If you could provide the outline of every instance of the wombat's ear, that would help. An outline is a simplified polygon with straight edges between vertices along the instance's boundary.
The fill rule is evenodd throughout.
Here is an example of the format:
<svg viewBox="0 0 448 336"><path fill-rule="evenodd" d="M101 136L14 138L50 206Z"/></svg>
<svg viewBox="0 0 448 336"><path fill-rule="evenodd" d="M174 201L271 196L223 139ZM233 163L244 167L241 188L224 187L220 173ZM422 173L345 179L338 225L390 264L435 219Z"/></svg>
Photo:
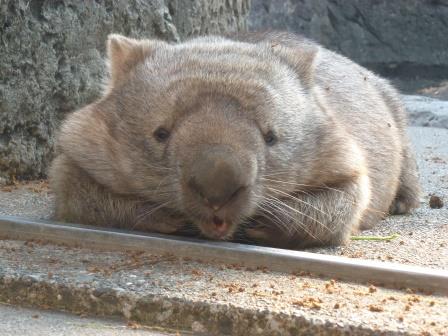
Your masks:
<svg viewBox="0 0 448 336"><path fill-rule="evenodd" d="M273 45L272 48L275 54L279 56L287 63L295 69L298 75L301 82L305 89L309 89L313 86L314 74L314 66L316 57L318 52L318 48L312 45L305 44L300 46L295 47L279 45Z"/></svg>
<svg viewBox="0 0 448 336"><path fill-rule="evenodd" d="M165 42L154 40L155 41L145 40L138 40L115 34L108 35L107 47L107 51L109 62L109 69L111 77L111 81L110 85L114 86L125 78L130 71L138 64L142 62L154 49L163 44L165 44Z"/></svg>

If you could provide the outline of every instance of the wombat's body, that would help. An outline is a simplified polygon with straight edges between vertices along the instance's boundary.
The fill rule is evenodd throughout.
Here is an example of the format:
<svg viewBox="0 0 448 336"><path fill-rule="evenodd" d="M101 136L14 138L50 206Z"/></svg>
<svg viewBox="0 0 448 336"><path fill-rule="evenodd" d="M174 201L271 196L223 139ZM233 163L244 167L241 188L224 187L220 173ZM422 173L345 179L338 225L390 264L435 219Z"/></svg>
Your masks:
<svg viewBox="0 0 448 336"><path fill-rule="evenodd" d="M204 37L173 46L159 41L137 41L114 35L109 40L111 78L107 91L102 99L72 114L64 123L60 134L58 155L50 172L51 182L56 198L56 220L168 233L184 231L188 225L198 228L204 236L216 239L240 239L281 247L297 247L343 243L356 229L371 227L388 213L405 213L418 205L418 184L415 164L405 132L405 112L395 90L384 80L345 58L302 38L286 34L258 34L230 38Z"/></svg>

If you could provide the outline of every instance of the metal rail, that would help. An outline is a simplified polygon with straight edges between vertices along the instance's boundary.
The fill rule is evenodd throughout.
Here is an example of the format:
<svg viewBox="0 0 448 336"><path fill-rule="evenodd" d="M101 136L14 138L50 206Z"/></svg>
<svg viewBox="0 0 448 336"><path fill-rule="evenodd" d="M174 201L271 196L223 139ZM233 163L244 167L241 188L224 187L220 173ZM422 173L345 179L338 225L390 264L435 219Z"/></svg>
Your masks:
<svg viewBox="0 0 448 336"><path fill-rule="evenodd" d="M155 234L148 234L89 226L59 223L41 220L34 220L9 216L0 216L0 238L23 240L39 239L51 242L97 249L126 251L124 250L141 250L158 254L170 253L178 257L186 257L203 261L233 264L234 263L248 267L266 267L270 270L284 272L294 272L303 271L322 276L354 282L365 283L370 282L388 287L421 289L438 293L448 295L448 271L407 265L341 257L305 252L232 243L207 241Z"/></svg>

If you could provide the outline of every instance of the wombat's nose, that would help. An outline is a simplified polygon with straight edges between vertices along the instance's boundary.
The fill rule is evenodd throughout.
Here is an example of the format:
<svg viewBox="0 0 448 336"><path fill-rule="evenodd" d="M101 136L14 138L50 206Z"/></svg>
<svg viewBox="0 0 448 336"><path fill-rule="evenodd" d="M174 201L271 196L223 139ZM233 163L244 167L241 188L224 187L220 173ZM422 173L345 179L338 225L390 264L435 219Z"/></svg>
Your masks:
<svg viewBox="0 0 448 336"><path fill-rule="evenodd" d="M215 148L212 150L208 150L201 153L196 159L193 164L192 170L192 174L188 182L189 187L197 194L201 197L206 204L215 210L217 210L236 197L239 193L245 189L243 171L240 162L233 153L225 148Z"/></svg>

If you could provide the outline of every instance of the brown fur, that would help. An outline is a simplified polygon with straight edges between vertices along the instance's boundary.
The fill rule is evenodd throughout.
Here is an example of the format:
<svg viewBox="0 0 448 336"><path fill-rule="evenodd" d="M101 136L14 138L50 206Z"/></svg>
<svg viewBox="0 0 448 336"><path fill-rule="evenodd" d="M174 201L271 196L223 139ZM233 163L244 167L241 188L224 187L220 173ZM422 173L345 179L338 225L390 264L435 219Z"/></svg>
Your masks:
<svg viewBox="0 0 448 336"><path fill-rule="evenodd" d="M185 232L189 227L198 229L204 236L216 239L236 239L275 246L296 248L316 245L339 244L346 242L350 234L358 229L371 227L389 212L405 213L418 206L419 190L415 164L406 134L405 112L395 90L384 80L347 59L303 38L284 33L269 33L224 37L202 37L176 45L150 40L137 41L116 35L109 36L108 47L111 78L104 96L96 102L70 115L60 131L58 153L50 172L51 184L56 196L55 219L66 221L166 233ZM169 136L157 140L161 131Z"/></svg>

